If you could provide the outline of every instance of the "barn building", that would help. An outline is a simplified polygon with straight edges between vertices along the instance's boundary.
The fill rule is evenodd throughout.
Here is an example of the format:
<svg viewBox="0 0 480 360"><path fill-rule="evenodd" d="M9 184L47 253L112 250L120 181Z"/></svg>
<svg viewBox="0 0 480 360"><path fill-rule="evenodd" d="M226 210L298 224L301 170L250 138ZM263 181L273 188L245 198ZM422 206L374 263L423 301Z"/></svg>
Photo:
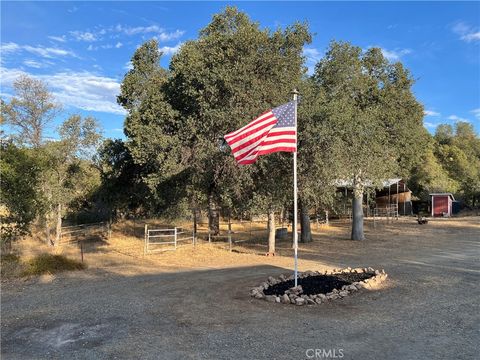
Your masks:
<svg viewBox="0 0 480 360"><path fill-rule="evenodd" d="M453 210L453 203L455 200L453 194L449 193L432 193L428 195L430 195L431 199L431 217L448 217L452 216Z"/></svg>
<svg viewBox="0 0 480 360"><path fill-rule="evenodd" d="M383 187L379 189L375 189L373 185L367 185L364 200L364 213L366 217L373 215L375 208L378 214L388 212L390 216L407 215L412 215L412 193L403 179L399 178L393 178L383 181ZM352 191L352 181L346 180L336 180L337 192L344 194L344 212L347 213L350 209L350 199ZM373 193L373 202L369 199Z"/></svg>
<svg viewBox="0 0 480 360"><path fill-rule="evenodd" d="M383 182L384 187L381 189L376 191L375 201L377 208L384 208L390 206L395 206L397 210L399 215L412 215L412 192L408 187L403 179L397 178L393 179L389 179Z"/></svg>

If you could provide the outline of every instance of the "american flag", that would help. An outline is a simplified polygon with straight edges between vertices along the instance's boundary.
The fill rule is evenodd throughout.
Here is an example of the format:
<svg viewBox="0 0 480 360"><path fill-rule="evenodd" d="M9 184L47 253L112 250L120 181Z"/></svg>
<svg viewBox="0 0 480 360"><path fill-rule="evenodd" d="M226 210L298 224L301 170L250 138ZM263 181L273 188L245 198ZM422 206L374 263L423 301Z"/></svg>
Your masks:
<svg viewBox="0 0 480 360"><path fill-rule="evenodd" d="M258 156L275 152L296 152L295 100L268 111L261 115L245 126L224 136L226 141L230 147L237 163L243 165L256 163Z"/></svg>

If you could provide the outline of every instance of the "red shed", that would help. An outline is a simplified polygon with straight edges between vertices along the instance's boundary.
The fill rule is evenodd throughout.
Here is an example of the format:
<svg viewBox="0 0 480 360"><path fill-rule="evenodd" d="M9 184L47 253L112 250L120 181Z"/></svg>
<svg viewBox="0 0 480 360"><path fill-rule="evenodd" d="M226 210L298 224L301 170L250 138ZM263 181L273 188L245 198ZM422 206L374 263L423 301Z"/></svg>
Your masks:
<svg viewBox="0 0 480 360"><path fill-rule="evenodd" d="M430 193L431 199L431 217L443 217L447 216L448 217L452 215L452 203L455 199L451 193Z"/></svg>

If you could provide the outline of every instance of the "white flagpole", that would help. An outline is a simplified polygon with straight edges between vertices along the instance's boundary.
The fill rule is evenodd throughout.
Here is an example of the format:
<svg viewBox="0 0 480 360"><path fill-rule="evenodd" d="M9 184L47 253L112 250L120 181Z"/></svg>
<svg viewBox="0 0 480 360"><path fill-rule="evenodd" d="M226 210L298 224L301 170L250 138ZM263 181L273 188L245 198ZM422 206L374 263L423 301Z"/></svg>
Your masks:
<svg viewBox="0 0 480 360"><path fill-rule="evenodd" d="M294 271L295 287L297 286L298 272L298 246L297 215L298 211L297 206L297 149L293 154L293 159L294 181L294 215L293 224L294 224L293 228L294 232L293 236L294 258ZM295 129L296 139L298 139L297 118L297 101L298 93L296 89L293 92L293 99L295 103L294 105L295 109L294 111L295 117ZM298 145L298 140L296 140L296 148Z"/></svg>

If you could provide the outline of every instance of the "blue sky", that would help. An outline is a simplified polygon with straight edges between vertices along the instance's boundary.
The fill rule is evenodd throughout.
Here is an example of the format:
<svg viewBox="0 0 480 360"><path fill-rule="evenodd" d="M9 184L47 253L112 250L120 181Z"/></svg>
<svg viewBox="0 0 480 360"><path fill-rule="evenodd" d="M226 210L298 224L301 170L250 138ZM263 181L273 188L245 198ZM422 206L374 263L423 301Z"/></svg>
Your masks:
<svg viewBox="0 0 480 360"><path fill-rule="evenodd" d="M74 113L94 116L102 123L106 137L122 137L124 111L115 103L120 83L128 68L128 63L136 48L143 42L153 37L157 38L164 53L162 65L167 67L171 56L187 40L196 38L200 29L208 24L213 14L219 12L227 5L236 5L263 27L272 28L283 27L296 21L307 21L314 35L313 43L304 48L308 68L312 69L315 62L321 58L331 40L344 40L366 49L372 46L381 47L385 55L392 61L402 61L417 80L413 90L426 109L424 124L432 132L439 123L454 123L459 120L470 121L480 132L480 2L216 2L11 2L1 1L1 97L7 101L12 92L11 84L20 74L25 73L45 81L58 100L64 104L64 112L57 122ZM53 134L53 127L48 131Z"/></svg>

